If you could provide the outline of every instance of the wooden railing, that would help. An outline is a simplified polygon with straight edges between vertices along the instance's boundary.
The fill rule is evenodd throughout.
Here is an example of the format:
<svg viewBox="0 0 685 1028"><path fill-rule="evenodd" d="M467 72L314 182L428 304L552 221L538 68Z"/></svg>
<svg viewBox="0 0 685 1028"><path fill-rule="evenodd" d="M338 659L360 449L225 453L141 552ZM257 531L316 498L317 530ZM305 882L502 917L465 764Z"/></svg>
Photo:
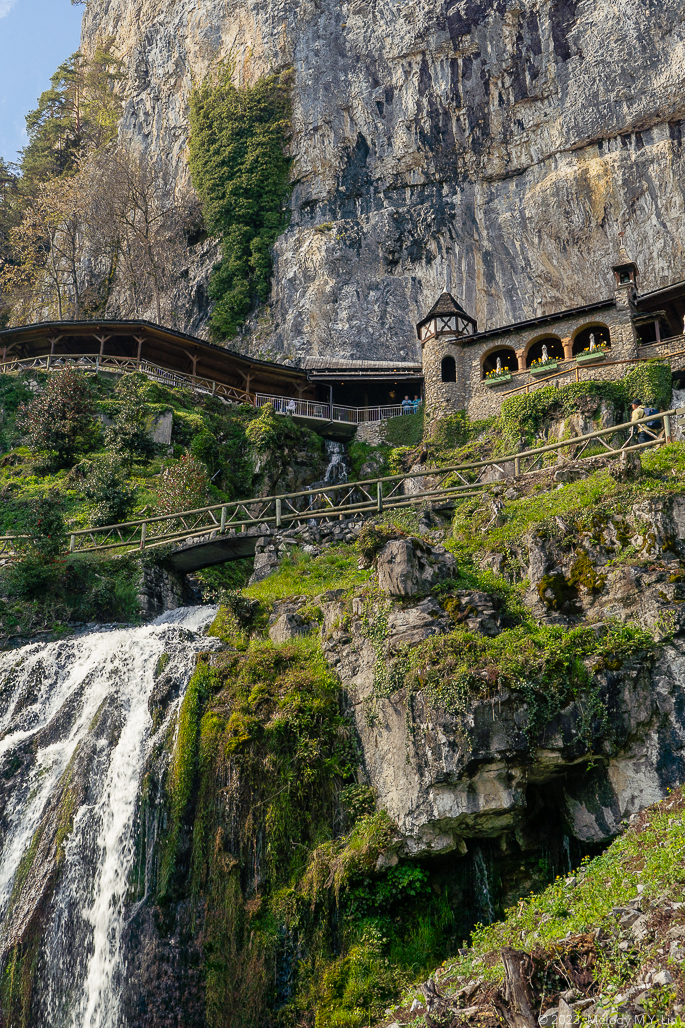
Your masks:
<svg viewBox="0 0 685 1028"><path fill-rule="evenodd" d="M663 445L671 439L672 418L685 416L685 406L620 425L505 456L442 468L422 469L403 474L315 488L263 498L259 497L145 518L105 527L82 529L70 534L70 553L113 552L121 553L184 542L251 531L256 534L294 525L303 525L313 519L317 522L358 515L375 516L385 511L410 507L427 502L438 504L478 496L492 479L487 476L493 469L509 479L545 470L547 456L555 453L574 461L591 459L600 456L615 459L628 452L639 451ZM10 559L20 556L31 543L27 535L8 535L0 538L0 555ZM645 443L635 442L635 433L643 427L650 437ZM661 428L649 430L648 423L661 422Z"/></svg>
<svg viewBox="0 0 685 1028"><path fill-rule="evenodd" d="M233 402L254 404L254 397L246 391L213 380L203 376L192 375L170 370L145 360L139 360L132 358L90 354L80 355L46 355L6 361L0 365L0 374L16 373L35 369L56 372L70 367L88 372L108 371L123 374L138 372L145 374L148 378L166 386L187 389Z"/></svg>
<svg viewBox="0 0 685 1028"><path fill-rule="evenodd" d="M214 396L233 403L248 403L259 408L270 402L278 413L324 421L357 424L377 421L401 415L403 411L401 405L382 407L355 408L329 404L259 393L255 395L205 377L173 371L145 360L105 355L86 354L82 355L47 355L10 360L0 364L0 374L18 373L30 370L39 370L57 372L68 367L94 373L107 371L122 374L141 372L150 379L168 387L183 388L205 395Z"/></svg>

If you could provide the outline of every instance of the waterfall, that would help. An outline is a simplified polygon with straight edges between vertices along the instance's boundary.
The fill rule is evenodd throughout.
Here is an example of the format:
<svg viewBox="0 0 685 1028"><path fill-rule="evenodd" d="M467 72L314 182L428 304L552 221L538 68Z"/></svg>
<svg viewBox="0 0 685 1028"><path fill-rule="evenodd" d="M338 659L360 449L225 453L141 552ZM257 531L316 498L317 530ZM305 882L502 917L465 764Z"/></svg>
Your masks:
<svg viewBox="0 0 685 1028"><path fill-rule="evenodd" d="M487 863L480 845L476 845L473 849L473 865L474 887L476 908L480 916L480 920L485 924L491 924L495 919L495 912L492 903Z"/></svg>
<svg viewBox="0 0 685 1028"><path fill-rule="evenodd" d="M674 417L671 424L672 436L673 441L681 442L685 442L685 418ZM676 409L685 406L685 389L672 389L671 409Z"/></svg>
<svg viewBox="0 0 685 1028"><path fill-rule="evenodd" d="M31 1021L55 1028L119 1028L119 997L125 966L122 943L136 842L134 826L142 779L153 749L161 750L194 666L194 654L215 644L201 634L216 613L216 608L198 607L171 611L145 627L103 629L63 641L32 645L0 655L0 956L2 973L14 945L39 953L35 966Z"/></svg>
<svg viewBox="0 0 685 1028"><path fill-rule="evenodd" d="M329 461L324 478L323 484L331 484L346 483L348 478L348 473L345 455L345 449L344 444L336 441L327 439L325 442L325 448Z"/></svg>

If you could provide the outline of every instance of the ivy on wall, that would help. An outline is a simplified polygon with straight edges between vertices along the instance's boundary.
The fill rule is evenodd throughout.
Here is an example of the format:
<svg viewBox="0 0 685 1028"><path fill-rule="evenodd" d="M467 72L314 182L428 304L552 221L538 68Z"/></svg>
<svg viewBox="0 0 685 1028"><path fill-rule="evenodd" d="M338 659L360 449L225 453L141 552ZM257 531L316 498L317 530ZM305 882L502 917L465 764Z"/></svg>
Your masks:
<svg viewBox="0 0 685 1028"><path fill-rule="evenodd" d="M529 394L521 393L502 402L500 417L502 433L507 449L514 449L523 443L533 443L536 434L552 419L582 413L592 417L598 415L603 402L613 408L613 414L617 424L630 419L630 402L635 399L663 410L669 410L671 399L671 370L668 364L651 360L632 367L621 381L615 382L601 380L572 383L561 388L545 387Z"/></svg>
<svg viewBox="0 0 685 1028"><path fill-rule="evenodd" d="M210 283L210 296L215 303L210 323L216 336L223 338L233 338L250 311L268 298L272 266L271 250L277 238L286 229L291 160L286 151L290 132L292 75L288 73L263 77L252 86L238 88L232 83L233 66L226 63L214 78L207 80L193 91L190 102L190 124L189 163L193 183L201 200L207 231L221 239L221 259L214 269Z"/></svg>

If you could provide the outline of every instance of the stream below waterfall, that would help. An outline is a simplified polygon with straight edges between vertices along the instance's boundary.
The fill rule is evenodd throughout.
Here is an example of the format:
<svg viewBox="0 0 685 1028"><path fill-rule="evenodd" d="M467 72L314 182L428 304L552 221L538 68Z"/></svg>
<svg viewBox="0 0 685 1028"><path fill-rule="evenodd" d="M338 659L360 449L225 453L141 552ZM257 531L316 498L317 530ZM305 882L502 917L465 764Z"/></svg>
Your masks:
<svg viewBox="0 0 685 1028"><path fill-rule="evenodd" d="M35 643L0 656L0 973L20 975L20 960L32 960L31 1022L51 1028L119 1028L123 1023L120 1010L121 982L126 970L121 938L129 915L127 896L136 857L135 820L144 770L152 749L171 728L195 664L195 653L212 648L214 641L203 634L217 612L215 607L194 607L170 611L147 626L106 628L53 643ZM166 693L158 697L161 667Z"/></svg>

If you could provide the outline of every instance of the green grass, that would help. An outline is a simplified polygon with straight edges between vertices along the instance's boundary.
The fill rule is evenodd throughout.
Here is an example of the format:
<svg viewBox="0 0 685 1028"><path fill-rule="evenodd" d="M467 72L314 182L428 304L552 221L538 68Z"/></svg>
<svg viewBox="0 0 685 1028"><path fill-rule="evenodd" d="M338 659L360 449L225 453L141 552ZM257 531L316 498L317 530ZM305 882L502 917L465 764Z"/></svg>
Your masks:
<svg viewBox="0 0 685 1028"><path fill-rule="evenodd" d="M423 438L424 416L423 407L418 412L389 419L386 423L384 435L388 444L394 447L404 446L417 447Z"/></svg>
<svg viewBox="0 0 685 1028"><path fill-rule="evenodd" d="M677 494L685 489L685 443L673 443L642 455L642 475L634 481L620 484L611 474L612 465L594 472L584 479L535 492L512 501L505 501L497 522L484 536L483 531L492 517L491 508L480 501L464 502L456 508L453 524L455 536L467 552L474 553L482 549L501 550L518 541L533 527L544 534L548 527L553 534L559 534L560 526L552 520L557 516L566 521L569 527L589 528L592 518L625 517L636 503L650 496Z"/></svg>
<svg viewBox="0 0 685 1028"><path fill-rule="evenodd" d="M367 583L370 578L370 572L358 568L358 554L354 546L344 544L325 551L318 558L299 552L283 559L278 570L262 581L243 590L246 596L266 603L294 595L314 596L332 589L350 589Z"/></svg>

